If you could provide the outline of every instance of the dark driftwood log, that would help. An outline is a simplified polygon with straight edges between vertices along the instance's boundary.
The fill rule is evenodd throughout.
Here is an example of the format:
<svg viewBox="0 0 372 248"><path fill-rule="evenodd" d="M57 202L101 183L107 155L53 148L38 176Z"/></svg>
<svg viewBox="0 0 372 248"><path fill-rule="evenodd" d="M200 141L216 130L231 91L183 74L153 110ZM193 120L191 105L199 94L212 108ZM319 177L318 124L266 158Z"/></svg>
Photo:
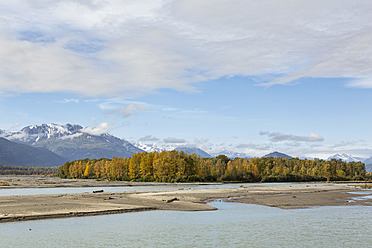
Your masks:
<svg viewBox="0 0 372 248"><path fill-rule="evenodd" d="M105 191L103 190L97 190L93 191L93 193L101 193Z"/></svg>
<svg viewBox="0 0 372 248"><path fill-rule="evenodd" d="M164 202L169 203L174 201L178 201L179 199L175 197L174 198L167 200L163 200Z"/></svg>

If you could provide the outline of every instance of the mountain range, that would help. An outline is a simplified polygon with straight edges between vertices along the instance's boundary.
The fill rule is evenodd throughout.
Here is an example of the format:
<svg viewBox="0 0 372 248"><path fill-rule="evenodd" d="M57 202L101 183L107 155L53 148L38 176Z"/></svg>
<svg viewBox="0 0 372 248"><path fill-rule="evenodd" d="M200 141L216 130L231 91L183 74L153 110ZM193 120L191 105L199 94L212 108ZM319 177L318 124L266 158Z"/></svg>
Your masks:
<svg viewBox="0 0 372 248"><path fill-rule="evenodd" d="M134 143L134 145L138 148L147 152L154 152L154 151L158 152L175 150L180 151L184 151L184 152L189 154L194 153L199 156L208 158L212 157L212 156L203 150L196 147L184 146L164 146L160 144L157 143L149 144L138 142Z"/></svg>
<svg viewBox="0 0 372 248"><path fill-rule="evenodd" d="M97 130L85 128L78 125L74 125L68 124L64 125L58 124L43 124L41 125L36 125L28 126L17 132L9 132L1 131L0 136L8 140L16 143L30 146L36 148L44 148L54 153L68 161L70 161L87 158L96 159L104 157L111 158L114 156L121 157L129 157L138 152L142 152L144 151L134 146L126 140L120 139L107 133L98 133ZM18 156L22 156L21 152Z"/></svg>
<svg viewBox="0 0 372 248"><path fill-rule="evenodd" d="M215 157L219 155L224 155L231 159L238 158L251 158L251 156L249 156L245 153L240 153L232 151L226 150L221 150L217 152L210 153L203 150L194 146L172 146L166 145L159 143L149 143L135 142L134 145L139 148L147 152L151 152L155 151L159 152L164 151L178 150L182 150L187 153L189 154L194 153L201 157Z"/></svg>
<svg viewBox="0 0 372 248"><path fill-rule="evenodd" d="M347 162L353 162L364 161L365 159L348 154L336 154L332 156L327 159L327 160L336 159L336 160L340 159Z"/></svg>
<svg viewBox="0 0 372 248"><path fill-rule="evenodd" d="M89 158L96 159L104 157L108 158L117 157L131 157L133 154L144 151L149 152L155 151L160 152L166 150L181 150L189 154L194 153L201 157L215 157L222 154L232 159L236 157L245 158L250 158L247 154L224 150L217 153L210 154L196 147L182 146L170 147L172 146L162 146L162 144L146 144L138 142L133 145L129 142L93 128L84 128L80 125L66 124L43 124L41 125L33 125L25 127L19 131L15 132L8 132L0 129L0 165L47 166L60 165L67 161ZM347 154L336 154L327 159L340 159L347 162L356 161L361 161L365 163L367 172L372 172L372 157L368 159L363 159ZM278 152L273 152L262 157L271 157L292 158L291 156Z"/></svg>

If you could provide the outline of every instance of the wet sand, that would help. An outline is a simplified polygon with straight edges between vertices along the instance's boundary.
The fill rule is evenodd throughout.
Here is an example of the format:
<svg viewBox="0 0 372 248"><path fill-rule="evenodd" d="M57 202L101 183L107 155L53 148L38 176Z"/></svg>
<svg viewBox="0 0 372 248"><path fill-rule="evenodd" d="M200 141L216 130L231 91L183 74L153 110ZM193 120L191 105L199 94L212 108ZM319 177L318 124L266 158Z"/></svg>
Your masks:
<svg viewBox="0 0 372 248"><path fill-rule="evenodd" d="M194 211L202 211L215 210L217 209L205 203L218 199L222 199L225 201L264 205L283 209L304 208L319 206L336 206L359 205L372 206L372 199L364 199L354 200L364 195L349 194L348 192L358 191L355 187L343 185L321 184L308 185L302 184L295 184L291 186L263 186L228 188L200 189L187 189L168 191L138 192L96 193L59 194L50 195L4 196L0 196L0 222L6 222L83 216L155 210ZM371 191L360 191L362 193L369 194ZM80 181L81 185L88 183ZM61 186L57 184L52 184L56 187ZM107 182L109 185L113 182Z"/></svg>

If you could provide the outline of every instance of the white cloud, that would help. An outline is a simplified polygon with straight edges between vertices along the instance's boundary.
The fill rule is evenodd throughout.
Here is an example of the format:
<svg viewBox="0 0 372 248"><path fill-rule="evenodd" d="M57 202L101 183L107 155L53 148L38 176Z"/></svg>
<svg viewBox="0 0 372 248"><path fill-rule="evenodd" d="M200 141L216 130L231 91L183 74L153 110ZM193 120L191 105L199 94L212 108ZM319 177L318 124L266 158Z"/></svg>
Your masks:
<svg viewBox="0 0 372 248"><path fill-rule="evenodd" d="M354 87L371 88L372 66L372 2L364 0L347 1L333 0L276 1L264 0L248 1L240 0L232 2L227 0L185 0L171 1L167 0L129 1L108 0L104 1L68 1L14 0L0 2L0 93L19 92L69 92L81 95L126 97L146 93L163 88L191 91L193 83L222 77L239 76L254 76L262 85L286 84L303 77L341 77L358 79L348 85Z"/></svg>
<svg viewBox="0 0 372 248"><path fill-rule="evenodd" d="M353 140L351 141L341 141L338 143L331 146L330 148L334 148L347 147L353 147L357 145L362 146L360 147L365 146L369 146L367 145L366 145L366 141L362 140Z"/></svg>
<svg viewBox="0 0 372 248"><path fill-rule="evenodd" d="M236 148L241 149L248 149L253 150L266 151L270 150L272 147L271 145L265 144L257 144L249 143L247 144L238 144L236 147Z"/></svg>
<svg viewBox="0 0 372 248"><path fill-rule="evenodd" d="M64 99L59 101L61 103L77 103L81 102L77 99Z"/></svg>
<svg viewBox="0 0 372 248"><path fill-rule="evenodd" d="M171 112L178 111L178 109L176 108L170 107L166 107L162 109L162 111Z"/></svg>
<svg viewBox="0 0 372 248"><path fill-rule="evenodd" d="M317 134L313 133L311 133L307 136L299 136L291 134L283 134L279 132L274 132L260 131L260 135L266 135L268 136L270 141L275 142L289 141L302 142L319 142L324 141L324 138Z"/></svg>
<svg viewBox="0 0 372 248"><path fill-rule="evenodd" d="M103 122L93 127L89 126L90 127L86 127L80 130L81 132L86 133L92 135L101 135L107 133L108 133L111 128L115 123L116 122Z"/></svg>
<svg viewBox="0 0 372 248"><path fill-rule="evenodd" d="M367 77L365 78L352 80L348 85L350 87L367 88L372 88L372 77Z"/></svg>
<svg viewBox="0 0 372 248"><path fill-rule="evenodd" d="M143 137L142 136L139 140L138 138L138 141L150 141L152 142L159 141L159 138L155 137L151 135L147 135Z"/></svg>
<svg viewBox="0 0 372 248"><path fill-rule="evenodd" d="M195 138L193 142L187 142L187 146L194 147L196 147L203 150L208 152L208 151L212 149L213 145L208 139L204 138L197 138L196 140Z"/></svg>
<svg viewBox="0 0 372 248"><path fill-rule="evenodd" d="M72 140L73 139L78 137L82 135L84 133L76 133L74 134L60 137L59 139L63 140L70 139ZM84 130L85 132L87 131L85 130ZM92 134L91 132L90 134Z"/></svg>
<svg viewBox="0 0 372 248"><path fill-rule="evenodd" d="M13 123L13 125L6 131L12 131L10 130L18 129L19 128L21 124L18 122L17 122Z"/></svg>
<svg viewBox="0 0 372 248"><path fill-rule="evenodd" d="M8 133L6 137L6 138L10 140L24 140L24 139L29 137L30 136L26 133L22 131L14 133L10 136L8 136ZM30 135L33 136L37 137L37 135Z"/></svg>
<svg viewBox="0 0 372 248"><path fill-rule="evenodd" d="M129 104L123 108L118 108L109 110L105 110L104 113L109 114L118 114L124 117L128 117L133 115L139 112L144 111L147 107L146 105L142 104L131 103Z"/></svg>
<svg viewBox="0 0 372 248"><path fill-rule="evenodd" d="M186 143L186 140L184 139L177 138L171 137L167 137L169 138L166 138L162 141L165 143L177 144L181 144Z"/></svg>

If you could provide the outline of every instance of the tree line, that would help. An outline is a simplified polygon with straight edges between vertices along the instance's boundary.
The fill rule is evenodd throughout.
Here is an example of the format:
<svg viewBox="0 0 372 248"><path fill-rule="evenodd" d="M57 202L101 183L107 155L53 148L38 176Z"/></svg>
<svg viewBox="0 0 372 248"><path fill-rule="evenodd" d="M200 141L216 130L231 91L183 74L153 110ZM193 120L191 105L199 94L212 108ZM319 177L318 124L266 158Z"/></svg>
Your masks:
<svg viewBox="0 0 372 248"><path fill-rule="evenodd" d="M59 167L34 167L16 166L0 165L0 175L56 175L58 171Z"/></svg>
<svg viewBox="0 0 372 248"><path fill-rule="evenodd" d="M118 158L108 159L104 158L98 159L87 159L68 162L59 167L57 175L62 178L84 178L108 180L172 182L189 182L193 181L212 182L232 181L241 182L272 182L295 181L365 180L366 178L365 164L358 162L346 162L334 159L327 161L319 159L309 160L296 158L288 159L267 157L269 158L240 158L230 159L224 155L220 155L214 158L202 158L193 153L190 155L181 151L162 151L164 152L138 153L129 158Z"/></svg>

